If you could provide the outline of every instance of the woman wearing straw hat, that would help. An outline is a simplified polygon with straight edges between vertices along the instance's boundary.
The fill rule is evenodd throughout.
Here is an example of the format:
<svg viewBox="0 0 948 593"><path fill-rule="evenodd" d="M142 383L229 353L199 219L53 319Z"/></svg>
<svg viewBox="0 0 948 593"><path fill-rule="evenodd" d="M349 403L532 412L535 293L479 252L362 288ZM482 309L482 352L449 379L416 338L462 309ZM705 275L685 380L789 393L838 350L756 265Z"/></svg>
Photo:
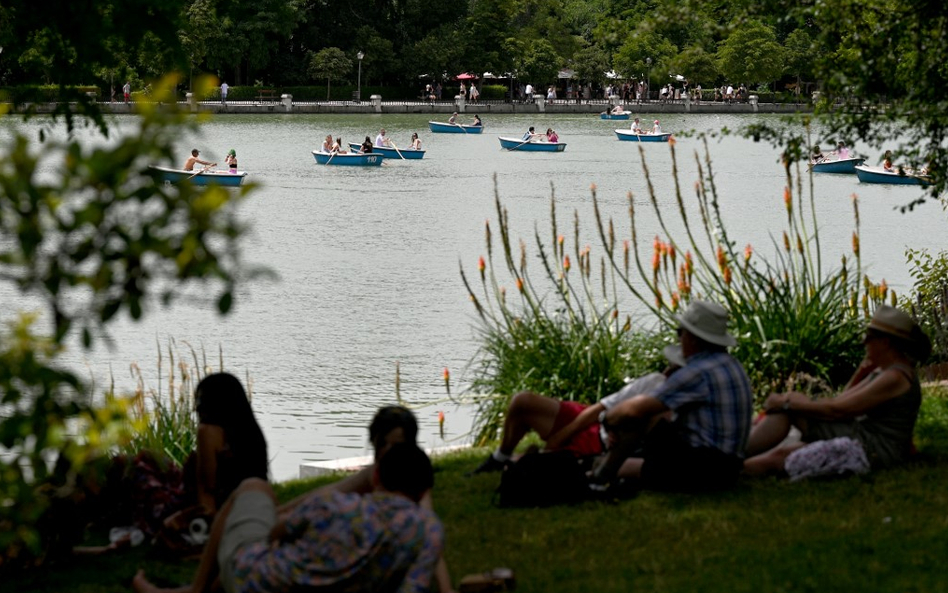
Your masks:
<svg viewBox="0 0 948 593"><path fill-rule="evenodd" d="M812 400L804 393L792 392L771 395L765 402L765 418L752 429L744 472L751 474L790 472L791 477L805 477L813 468L802 467L799 475L795 467L815 463L830 466L840 462L840 454L850 459L838 467L840 473L847 471L863 472L904 462L910 454L914 428L921 400L921 390L914 366L928 357L931 351L931 341L910 316L899 309L883 305L876 309L864 337L865 357L846 387L834 398ZM793 445L779 446L790 430L793 425L802 432L802 442ZM809 444L832 440L832 445L823 444L814 448Z"/></svg>

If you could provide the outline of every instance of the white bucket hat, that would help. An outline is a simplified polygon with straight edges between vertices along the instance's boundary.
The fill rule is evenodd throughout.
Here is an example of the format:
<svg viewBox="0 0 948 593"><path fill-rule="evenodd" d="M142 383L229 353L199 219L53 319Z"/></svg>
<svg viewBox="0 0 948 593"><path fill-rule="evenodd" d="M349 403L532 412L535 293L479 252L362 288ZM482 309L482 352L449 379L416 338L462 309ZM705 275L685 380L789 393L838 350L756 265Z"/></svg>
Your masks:
<svg viewBox="0 0 948 593"><path fill-rule="evenodd" d="M717 303L695 300L690 305L686 311L677 318L682 327L699 338L712 344L728 347L736 345L736 341L734 337L727 333L728 312L725 308Z"/></svg>

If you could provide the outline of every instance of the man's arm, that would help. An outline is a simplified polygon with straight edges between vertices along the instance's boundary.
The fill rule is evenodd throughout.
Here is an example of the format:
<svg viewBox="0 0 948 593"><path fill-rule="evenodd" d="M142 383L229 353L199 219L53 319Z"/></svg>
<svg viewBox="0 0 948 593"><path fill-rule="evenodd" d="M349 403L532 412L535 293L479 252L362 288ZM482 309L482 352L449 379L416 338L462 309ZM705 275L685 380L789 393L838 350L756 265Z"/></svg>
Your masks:
<svg viewBox="0 0 948 593"><path fill-rule="evenodd" d="M574 436L583 430L596 423L599 415L605 408L602 403L597 403L586 408L567 425L557 432L549 436L546 441L545 449L555 449L560 448Z"/></svg>

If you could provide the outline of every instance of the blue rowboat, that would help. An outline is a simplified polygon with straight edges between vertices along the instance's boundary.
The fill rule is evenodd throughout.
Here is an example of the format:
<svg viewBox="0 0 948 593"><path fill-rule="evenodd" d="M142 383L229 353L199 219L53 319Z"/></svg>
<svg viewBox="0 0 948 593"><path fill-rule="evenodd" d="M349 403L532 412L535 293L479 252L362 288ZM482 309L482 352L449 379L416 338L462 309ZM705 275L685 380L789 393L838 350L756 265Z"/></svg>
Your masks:
<svg viewBox="0 0 948 593"><path fill-rule="evenodd" d="M653 134L649 133L638 133L623 129L616 129L615 132L619 140L623 141L644 142L668 142L668 141L672 134L670 133Z"/></svg>
<svg viewBox="0 0 948 593"><path fill-rule="evenodd" d="M381 154L383 157L399 161L402 157L406 160L418 160L424 157L425 151L412 149L397 149L390 147L381 147L373 146L371 154ZM353 143L348 144L353 151L357 151L361 149L361 144ZM399 155L400 151L401 157Z"/></svg>
<svg viewBox="0 0 948 593"><path fill-rule="evenodd" d="M502 148L512 151L550 152L560 152L564 151L567 143L559 142L525 141L519 138L498 137Z"/></svg>
<svg viewBox="0 0 948 593"><path fill-rule="evenodd" d="M611 113L604 113L600 114L600 119L605 120L628 120L631 114L631 111L625 111L619 114Z"/></svg>
<svg viewBox="0 0 948 593"><path fill-rule="evenodd" d="M863 164L865 158L846 158L848 159L825 160L815 163L809 165L811 170L815 173L829 173L852 174L856 173L855 166Z"/></svg>
<svg viewBox="0 0 948 593"><path fill-rule="evenodd" d="M163 181L175 184L185 182L189 182L194 185L204 186L209 185L218 185L232 187L236 187L241 185L248 173L241 171L233 173L228 171L204 170L200 169L193 171L178 170L153 165L148 167L157 173L159 178Z"/></svg>
<svg viewBox="0 0 948 593"><path fill-rule="evenodd" d="M314 150L312 152L315 159L318 164L327 165L352 166L380 166L385 158L380 154L375 153L367 154L345 153L330 153Z"/></svg>
<svg viewBox="0 0 948 593"><path fill-rule="evenodd" d="M430 121L428 122L431 132L436 133L478 134L482 134L484 126L478 126L463 124L456 124Z"/></svg>
<svg viewBox="0 0 948 593"><path fill-rule="evenodd" d="M863 165L859 165L854 168L860 182L868 183L885 184L914 185L926 187L931 184L931 177L919 174L909 169L887 171L880 167L872 167Z"/></svg>

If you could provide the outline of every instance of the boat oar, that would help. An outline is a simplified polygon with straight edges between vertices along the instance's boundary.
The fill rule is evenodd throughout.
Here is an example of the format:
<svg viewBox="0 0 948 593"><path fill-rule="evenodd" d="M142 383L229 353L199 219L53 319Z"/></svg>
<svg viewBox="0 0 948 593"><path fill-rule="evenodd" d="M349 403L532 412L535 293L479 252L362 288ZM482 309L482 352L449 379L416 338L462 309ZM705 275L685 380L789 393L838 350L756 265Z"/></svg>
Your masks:
<svg viewBox="0 0 948 593"><path fill-rule="evenodd" d="M517 145L517 146L506 148L506 150L511 151L519 149L519 148L528 143L532 140L533 136L531 136L531 137Z"/></svg>
<svg viewBox="0 0 948 593"><path fill-rule="evenodd" d="M396 152L402 160L406 160L399 149L398 148L393 141L389 140L389 144L394 148Z"/></svg>
<svg viewBox="0 0 948 593"><path fill-rule="evenodd" d="M202 169L201 170L194 173L188 177L187 176L186 180L190 180L196 176L207 171L209 168L216 165L216 163L213 163L206 166Z"/></svg>
<svg viewBox="0 0 948 593"><path fill-rule="evenodd" d="M332 151L331 150L329 159L327 159L326 164L328 165L336 154L337 154L337 151Z"/></svg>

